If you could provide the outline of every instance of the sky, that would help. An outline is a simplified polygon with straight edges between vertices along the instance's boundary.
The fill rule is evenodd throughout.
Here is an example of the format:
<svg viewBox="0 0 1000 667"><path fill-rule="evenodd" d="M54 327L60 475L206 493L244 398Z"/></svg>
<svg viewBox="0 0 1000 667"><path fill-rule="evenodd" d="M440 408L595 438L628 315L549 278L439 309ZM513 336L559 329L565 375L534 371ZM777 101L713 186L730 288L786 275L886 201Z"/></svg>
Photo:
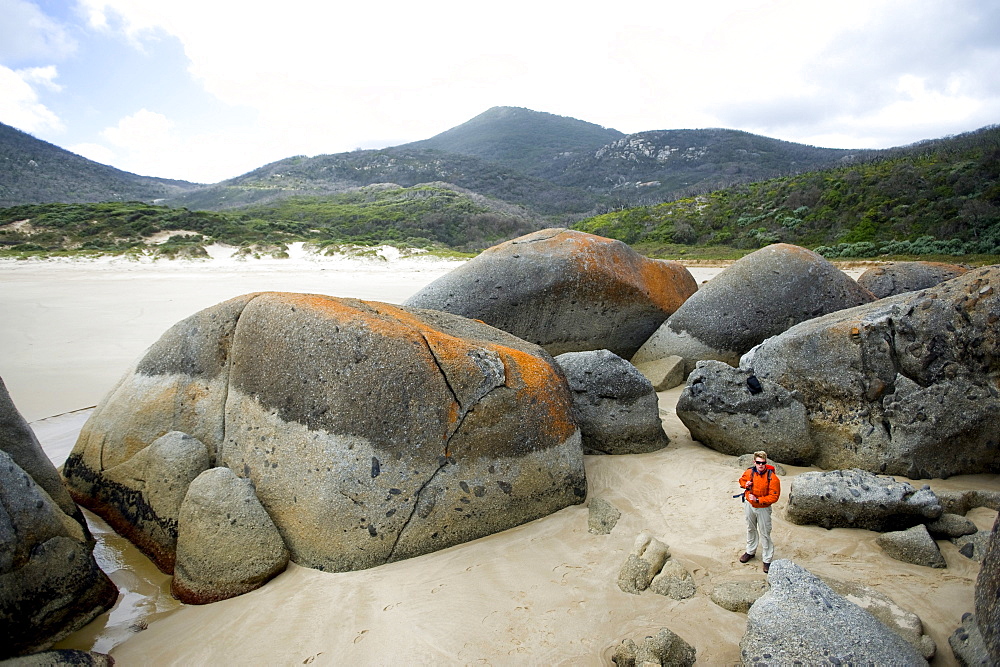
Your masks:
<svg viewBox="0 0 1000 667"><path fill-rule="evenodd" d="M723 127L811 145L838 148L884 148L969 131L1000 122L1000 2L994 0L723 0L675 1L512 0L488 4L454 0L357 2L210 0L0 0L0 121L98 162L143 175L215 183L286 157L385 147L427 138L458 125L495 106L516 106L575 118L629 133L651 130Z"/></svg>

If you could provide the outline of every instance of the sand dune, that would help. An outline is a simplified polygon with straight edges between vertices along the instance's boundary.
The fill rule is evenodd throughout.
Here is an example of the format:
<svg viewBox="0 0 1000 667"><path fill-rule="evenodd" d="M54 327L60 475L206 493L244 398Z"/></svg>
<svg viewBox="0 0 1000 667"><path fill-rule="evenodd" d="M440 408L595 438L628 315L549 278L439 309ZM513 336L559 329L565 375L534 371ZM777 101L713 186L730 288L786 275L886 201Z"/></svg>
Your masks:
<svg viewBox="0 0 1000 667"><path fill-rule="evenodd" d="M729 580L764 578L757 560L740 565L744 528L740 503L732 498L740 473L733 459L696 444L673 412L680 388L659 394L661 415L672 442L666 449L646 455L586 457L590 496L606 498L623 512L611 535L588 534L586 505L571 507L521 527L432 554L359 572L329 574L293 565L260 591L202 607L181 605L168 596L169 579L95 518L99 560L124 592L117 608L59 645L109 651L120 664L383 664L391 662L453 664L609 664L613 647L626 637L640 640L666 626L696 647L700 664L736 664L747 617L718 607L707 597L713 586ZM317 262L300 257L289 260L144 265L0 262L0 340L0 374L53 460L62 462L88 411L71 412L95 404L128 365L171 324L204 307L242 293L270 289L315 292L397 302L453 266L449 263L397 260L370 265L346 261ZM870 531L796 526L783 520L784 499L775 512L776 557L789 558L821 576L868 584L920 615L940 651L933 664L957 665L946 640L971 609L978 564L961 556L951 543L940 543L949 568L938 570L901 563L884 556ZM698 594L680 602L648 592L636 596L617 589L617 573L641 530L656 535L694 576ZM976 475L929 481L934 490L969 488L1000 489L996 475ZM991 528L996 512L979 508L969 515L982 529ZM696 268L699 283L719 269ZM811 469L788 467L789 475Z"/></svg>

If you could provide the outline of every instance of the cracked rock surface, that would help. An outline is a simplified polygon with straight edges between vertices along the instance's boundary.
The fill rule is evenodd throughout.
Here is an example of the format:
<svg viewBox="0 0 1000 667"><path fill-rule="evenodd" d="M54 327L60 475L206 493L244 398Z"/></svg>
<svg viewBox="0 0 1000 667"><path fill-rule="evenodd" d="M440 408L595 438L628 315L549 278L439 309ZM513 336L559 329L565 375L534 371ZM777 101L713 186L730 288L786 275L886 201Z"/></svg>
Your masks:
<svg viewBox="0 0 1000 667"><path fill-rule="evenodd" d="M551 227L491 247L473 259L424 287L405 302L406 306L440 310L477 319L539 345L554 355L576 351L607 349L627 359L632 356L661 323L698 289L696 280L684 266L676 262L645 258L623 242L572 230Z"/></svg>
<svg viewBox="0 0 1000 667"><path fill-rule="evenodd" d="M257 498L279 531L296 564L332 571L361 569L422 554L513 527L584 500L586 485L579 431L574 422L566 380L545 350L487 325L446 313L317 295L261 292L236 298L190 316L167 331L123 377L89 418L63 470L75 498L106 518L122 514L119 501L100 496L109 483L108 471L129 461L167 431L182 431L204 444L211 466L224 466L253 484ZM126 499L134 505L153 511L141 492Z"/></svg>

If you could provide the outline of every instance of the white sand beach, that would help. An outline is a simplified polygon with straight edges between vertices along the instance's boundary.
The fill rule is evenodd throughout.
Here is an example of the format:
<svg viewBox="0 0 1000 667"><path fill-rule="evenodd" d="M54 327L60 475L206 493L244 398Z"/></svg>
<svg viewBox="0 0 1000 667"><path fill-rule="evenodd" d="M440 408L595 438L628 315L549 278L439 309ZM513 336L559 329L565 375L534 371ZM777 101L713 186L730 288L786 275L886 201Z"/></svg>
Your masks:
<svg viewBox="0 0 1000 667"><path fill-rule="evenodd" d="M359 572L325 573L293 565L263 588L243 596L206 606L184 606L169 596L169 578L91 514L99 561L123 592L117 607L57 646L108 651L120 665L293 664L542 664L608 665L615 646L627 637L638 641L666 626L696 647L699 664L737 664L747 616L718 607L708 597L713 587L727 581L764 578L758 559L740 565L745 533L740 502L732 498L740 472L733 459L695 443L673 411L681 388L660 393L660 413L672 444L658 452L642 455L585 457L590 497L603 497L621 510L622 517L610 536L588 533L586 504L571 507L523 526L436 553ZM203 308L244 293L266 290L311 292L397 303L456 264L427 258L376 260L319 259L296 248L291 259L134 262L121 261L0 261L0 372L16 404L57 466L66 457L89 410L149 344L174 323ZM773 533L777 558L789 558L819 576L868 584L920 616L939 650L934 665L957 665L946 639L973 608L973 588L979 564L962 556L953 544L940 542L948 568L935 569L893 561L875 544L876 532L797 526L783 519L784 498L776 507ZM616 579L637 535L646 530L668 545L673 557L693 574L696 596L679 602L650 592L632 596L619 590ZM974 488L1000 490L997 475L972 475L925 481L935 490ZM991 528L997 512L980 508L968 515L982 530ZM698 282L709 279L719 268L692 268ZM786 466L789 476L811 469Z"/></svg>

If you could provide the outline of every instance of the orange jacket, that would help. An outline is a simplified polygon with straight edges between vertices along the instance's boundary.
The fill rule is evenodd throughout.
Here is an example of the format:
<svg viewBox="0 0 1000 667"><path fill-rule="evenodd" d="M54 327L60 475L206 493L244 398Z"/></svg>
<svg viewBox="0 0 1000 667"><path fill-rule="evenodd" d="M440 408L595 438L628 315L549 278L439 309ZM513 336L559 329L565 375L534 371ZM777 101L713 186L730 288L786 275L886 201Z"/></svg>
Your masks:
<svg viewBox="0 0 1000 667"><path fill-rule="evenodd" d="M759 508L769 507L780 498L780 481L772 467L768 466L767 472L759 475L753 467L746 470L741 477L739 483L740 487L745 489L743 498L754 507ZM758 499L753 501L746 497L748 493L752 493ZM752 480L752 485L750 489L746 489L747 482Z"/></svg>

